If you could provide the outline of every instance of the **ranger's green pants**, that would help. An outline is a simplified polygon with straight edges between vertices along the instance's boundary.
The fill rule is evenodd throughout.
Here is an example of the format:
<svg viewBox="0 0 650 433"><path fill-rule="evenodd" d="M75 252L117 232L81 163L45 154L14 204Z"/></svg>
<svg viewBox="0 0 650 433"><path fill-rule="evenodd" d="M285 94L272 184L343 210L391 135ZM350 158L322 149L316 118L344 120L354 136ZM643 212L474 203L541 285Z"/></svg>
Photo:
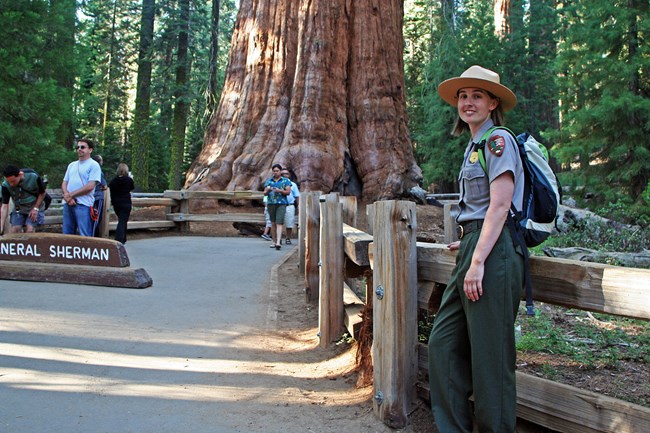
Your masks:
<svg viewBox="0 0 650 433"><path fill-rule="evenodd" d="M463 290L464 277L469 268L474 250L481 230L468 234L463 238L451 278L443 296L440 309L435 319L428 346L431 402L436 424L441 433L472 433L474 416L480 433L507 433L515 431L516 417L516 394L515 371L516 353L514 335L514 324L524 283L524 256L515 250L508 228L504 228L486 262L483 282L483 294L477 302L468 300ZM474 394L474 411L468 400Z"/></svg>

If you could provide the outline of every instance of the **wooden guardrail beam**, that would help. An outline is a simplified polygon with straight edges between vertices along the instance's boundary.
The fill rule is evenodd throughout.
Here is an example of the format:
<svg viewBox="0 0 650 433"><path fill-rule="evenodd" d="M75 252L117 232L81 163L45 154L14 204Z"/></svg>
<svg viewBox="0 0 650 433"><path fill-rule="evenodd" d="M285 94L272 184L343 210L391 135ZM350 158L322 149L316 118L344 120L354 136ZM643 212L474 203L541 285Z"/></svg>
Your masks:
<svg viewBox="0 0 650 433"><path fill-rule="evenodd" d="M154 229L161 228L172 228L176 227L176 223L174 221L162 220L151 220L149 221L129 221L127 226L128 230ZM109 228L111 231L115 231L117 226L117 222L109 222Z"/></svg>
<svg viewBox="0 0 650 433"><path fill-rule="evenodd" d="M174 213L170 213L165 216L169 221L178 222L244 222L265 224L265 218L263 213L235 213L213 214L194 214Z"/></svg>
<svg viewBox="0 0 650 433"><path fill-rule="evenodd" d="M369 266L370 264L368 253L369 244L374 240L372 236L356 228L346 224L343 224L344 250L346 255L356 264L360 266Z"/></svg>
<svg viewBox="0 0 650 433"><path fill-rule="evenodd" d="M650 305L650 270L620 267L588 262L579 262L571 260L545 257L530 257L530 267L533 289L533 298L538 301L579 309L649 320L650 309L646 306ZM455 253L449 251L445 245L418 243L418 276L420 280L432 281L447 284L455 262Z"/></svg>
<svg viewBox="0 0 650 433"><path fill-rule="evenodd" d="M523 373L516 372L517 390L517 416L555 431L577 433L632 433L644 431L650 423L650 409L618 399ZM420 343L418 347L418 358L419 368L426 373L428 369L428 352L426 344ZM430 403L428 383L422 381L419 385L418 395Z"/></svg>
<svg viewBox="0 0 650 433"><path fill-rule="evenodd" d="M163 197L132 197L132 206L138 207L161 206L177 206L178 202L176 199Z"/></svg>
<svg viewBox="0 0 650 433"><path fill-rule="evenodd" d="M264 195L262 191L199 191L177 190L167 190L163 193L163 197L179 200L194 199L202 198L203 199L217 199L240 200L248 199L251 200L262 200Z"/></svg>

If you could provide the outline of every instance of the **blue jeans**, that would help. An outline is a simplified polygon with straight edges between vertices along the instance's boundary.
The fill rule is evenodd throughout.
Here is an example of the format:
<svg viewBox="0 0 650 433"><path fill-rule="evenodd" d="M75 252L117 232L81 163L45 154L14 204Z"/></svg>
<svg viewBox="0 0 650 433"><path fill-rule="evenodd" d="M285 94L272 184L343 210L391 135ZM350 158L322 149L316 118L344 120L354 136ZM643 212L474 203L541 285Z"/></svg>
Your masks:
<svg viewBox="0 0 650 433"><path fill-rule="evenodd" d="M82 236L93 236L93 223L90 216L90 208L87 206L79 204L72 206L70 206L64 202L63 207L63 234L78 234Z"/></svg>

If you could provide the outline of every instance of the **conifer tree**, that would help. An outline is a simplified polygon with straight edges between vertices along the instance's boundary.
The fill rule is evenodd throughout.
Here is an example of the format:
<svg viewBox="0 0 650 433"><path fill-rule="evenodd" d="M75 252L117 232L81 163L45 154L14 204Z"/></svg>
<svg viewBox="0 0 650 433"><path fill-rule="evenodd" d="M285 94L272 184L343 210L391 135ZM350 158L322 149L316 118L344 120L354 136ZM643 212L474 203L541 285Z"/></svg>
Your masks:
<svg viewBox="0 0 650 433"><path fill-rule="evenodd" d="M597 2L568 2L561 11L561 42L557 67L561 74L558 80L562 114L562 125L558 153L565 164L580 163L580 170L576 181L591 188L602 201L618 201L622 192L630 201L639 200L644 190L648 189L650 150L647 138L650 132L650 89L648 79L642 79L642 73L650 69L650 45L647 41L648 29L648 1L612 0Z"/></svg>

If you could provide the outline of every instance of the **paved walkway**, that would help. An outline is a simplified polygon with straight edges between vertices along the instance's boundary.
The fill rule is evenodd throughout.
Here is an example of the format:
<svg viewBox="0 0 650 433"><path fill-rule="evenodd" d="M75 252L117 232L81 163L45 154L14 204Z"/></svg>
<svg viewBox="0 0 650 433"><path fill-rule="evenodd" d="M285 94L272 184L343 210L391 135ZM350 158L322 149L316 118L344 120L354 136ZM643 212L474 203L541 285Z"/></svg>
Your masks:
<svg viewBox="0 0 650 433"><path fill-rule="evenodd" d="M261 239L188 237L166 237L131 241L126 245L132 267L144 267L153 279L153 287L139 290L64 284L0 281L0 433L185 432L220 432L279 431L260 420L246 419L246 408L240 402L256 398L265 391L254 386L256 377L243 367L257 356L250 346L250 336L266 326L267 317L273 317L273 311L268 311L269 281L272 267L288 254L286 248L279 252L271 249Z"/></svg>

